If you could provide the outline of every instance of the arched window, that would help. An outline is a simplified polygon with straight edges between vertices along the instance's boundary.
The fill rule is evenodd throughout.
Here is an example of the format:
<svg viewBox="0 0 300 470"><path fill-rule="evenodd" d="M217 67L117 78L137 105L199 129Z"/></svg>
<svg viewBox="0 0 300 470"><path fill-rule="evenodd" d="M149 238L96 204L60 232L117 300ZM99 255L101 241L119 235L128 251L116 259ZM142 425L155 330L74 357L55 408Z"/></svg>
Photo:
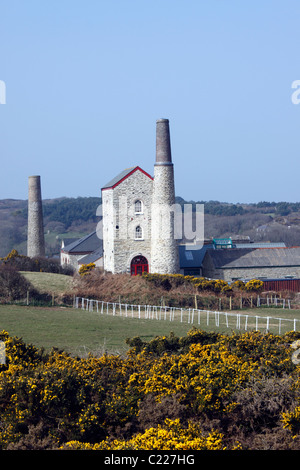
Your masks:
<svg viewBox="0 0 300 470"><path fill-rule="evenodd" d="M140 200L136 200L135 203L135 213L137 214L142 213L142 201Z"/></svg>
<svg viewBox="0 0 300 470"><path fill-rule="evenodd" d="M143 237L143 232L141 227L139 226L138 225L135 229L135 239L142 239Z"/></svg>

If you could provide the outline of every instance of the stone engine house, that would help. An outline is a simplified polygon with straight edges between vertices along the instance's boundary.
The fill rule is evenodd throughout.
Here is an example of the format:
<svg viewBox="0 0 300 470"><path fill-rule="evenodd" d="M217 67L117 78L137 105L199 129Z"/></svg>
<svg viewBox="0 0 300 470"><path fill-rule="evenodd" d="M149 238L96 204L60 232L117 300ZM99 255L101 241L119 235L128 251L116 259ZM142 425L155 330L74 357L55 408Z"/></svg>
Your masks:
<svg viewBox="0 0 300 470"><path fill-rule="evenodd" d="M156 160L154 168L154 178L138 166L127 169L122 172L102 188L103 243L103 266L105 271L116 273L128 273L136 275L146 272L154 272L164 274L171 274L179 272L179 261L178 246L174 231L174 216L169 209L175 201L174 175L171 154L169 123L168 119L159 119L156 123Z"/></svg>

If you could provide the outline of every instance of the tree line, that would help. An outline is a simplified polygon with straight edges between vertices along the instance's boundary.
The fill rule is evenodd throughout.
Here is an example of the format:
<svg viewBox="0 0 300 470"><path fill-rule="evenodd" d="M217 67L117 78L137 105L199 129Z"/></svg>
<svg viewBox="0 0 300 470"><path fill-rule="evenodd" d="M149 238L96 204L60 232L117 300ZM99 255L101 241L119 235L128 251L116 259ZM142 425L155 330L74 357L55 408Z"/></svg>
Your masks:
<svg viewBox="0 0 300 470"><path fill-rule="evenodd" d="M287 246L300 245L300 203L262 201L254 204L229 203L217 201L189 201L180 197L176 197L176 203L181 205L192 204L195 212L197 204L204 204L205 230L205 238L224 237L239 235L246 235L255 241L285 242ZM94 230L99 219L97 215L97 209L101 202L101 197L86 197L70 198L64 197L55 199L43 201L43 208L45 233L56 235L60 238L61 234L68 232L87 234ZM0 200L0 233L1 239L0 256L4 256L15 247L21 253L26 253L27 223L28 210L26 201L6 200ZM56 237L52 237L52 246L47 250L53 254L59 249L59 240L53 249L53 241ZM47 239L46 244L51 242Z"/></svg>

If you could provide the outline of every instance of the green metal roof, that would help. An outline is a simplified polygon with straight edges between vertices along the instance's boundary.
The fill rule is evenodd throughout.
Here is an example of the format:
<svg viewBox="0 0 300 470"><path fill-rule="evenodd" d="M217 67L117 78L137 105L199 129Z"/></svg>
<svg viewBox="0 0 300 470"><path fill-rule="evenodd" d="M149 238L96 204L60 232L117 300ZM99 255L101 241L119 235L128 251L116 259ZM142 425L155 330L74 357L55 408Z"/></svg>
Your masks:
<svg viewBox="0 0 300 470"><path fill-rule="evenodd" d="M228 247L232 248L233 246L232 239L230 238L213 238L213 244L214 248L228 248Z"/></svg>

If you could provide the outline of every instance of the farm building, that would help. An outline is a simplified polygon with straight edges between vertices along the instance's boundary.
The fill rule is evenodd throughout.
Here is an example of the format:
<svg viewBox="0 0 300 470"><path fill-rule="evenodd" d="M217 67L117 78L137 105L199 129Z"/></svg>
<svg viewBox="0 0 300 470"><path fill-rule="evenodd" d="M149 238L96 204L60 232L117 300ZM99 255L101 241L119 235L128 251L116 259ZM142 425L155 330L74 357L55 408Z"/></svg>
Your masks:
<svg viewBox="0 0 300 470"><path fill-rule="evenodd" d="M98 236L96 230L90 234L81 238L77 239L66 239L62 241L62 245L61 249L60 258L61 265L68 265L72 266L75 270L79 269L81 264L88 264L92 262L96 264L99 267L103 267L103 247L102 240Z"/></svg>
<svg viewBox="0 0 300 470"><path fill-rule="evenodd" d="M275 243L265 242L255 243L250 241L250 239L246 242L237 242L233 239L229 238L230 239L220 239L206 240L204 245L184 244L179 245L180 269L180 273L186 275L202 276L212 278L218 278L220 273L216 272L216 268L215 266L209 269L208 264L209 262L206 253L213 253L216 249L219 259L223 257L223 251L239 250L246 249L252 251L256 249L261 249L266 248L270 249L281 248L285 248L286 246L283 242ZM242 251L238 251L235 256L238 260L242 255ZM229 256L225 253L224 257Z"/></svg>
<svg viewBox="0 0 300 470"><path fill-rule="evenodd" d="M271 279L300 278L300 247L282 248L272 247L274 248L260 248L250 247L248 248L216 249L208 249L203 259L202 270L202 276L217 279L222 279L229 282L239 279L247 280L256 278L263 280Z"/></svg>
<svg viewBox="0 0 300 470"><path fill-rule="evenodd" d="M180 273L186 275L198 276L202 276L202 267L203 259L205 255L207 249L206 245L202 246L192 245L187 244L185 245L179 245L179 253Z"/></svg>

